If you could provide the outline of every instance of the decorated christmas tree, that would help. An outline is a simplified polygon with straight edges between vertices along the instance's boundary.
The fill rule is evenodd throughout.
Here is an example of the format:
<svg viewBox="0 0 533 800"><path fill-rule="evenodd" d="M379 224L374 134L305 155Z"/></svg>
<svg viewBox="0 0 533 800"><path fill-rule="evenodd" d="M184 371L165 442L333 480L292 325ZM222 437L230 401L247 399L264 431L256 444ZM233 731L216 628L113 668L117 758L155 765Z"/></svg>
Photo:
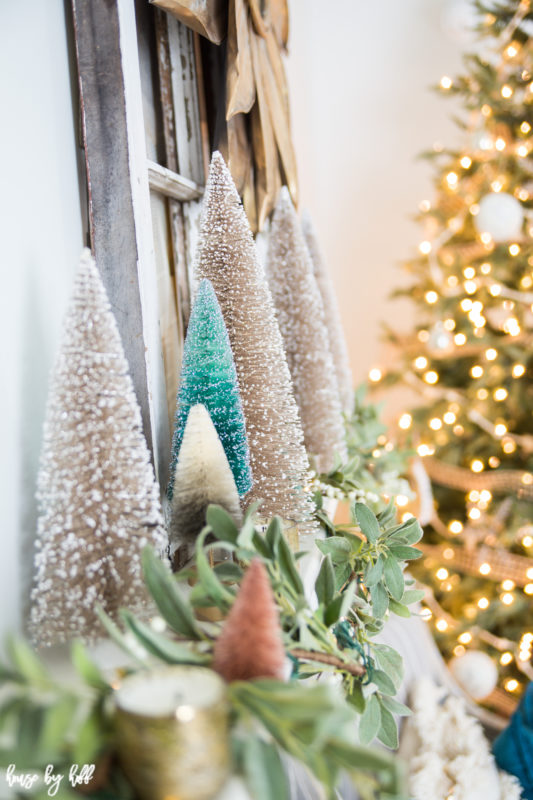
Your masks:
<svg viewBox="0 0 533 800"><path fill-rule="evenodd" d="M192 554L192 546L195 539L205 525L207 509L210 503L220 505L228 512L238 526L243 521L236 484L222 444L209 413L205 406L198 404L190 408L181 442L175 473L169 530L171 554L183 543L187 549L186 559Z"/></svg>
<svg viewBox="0 0 533 800"><path fill-rule="evenodd" d="M313 266L298 219L287 188L283 186L278 199L272 221L267 258L267 273L293 384L295 397L300 413L307 451L315 458L318 471L325 472L333 468L336 452L346 461L346 445L338 383L331 353L328 332L324 322L324 310L316 279L313 274Z"/></svg>
<svg viewBox="0 0 533 800"><path fill-rule="evenodd" d="M75 281L73 296L64 322L62 343L51 381L47 407L38 484L39 511L35 585L32 595L31 631L37 643L48 645L78 637L91 640L103 633L97 614L98 604L114 619L120 606L139 611L146 595L141 573L140 553L149 542L161 551L166 543L157 485L141 426L141 417L116 324L98 271L87 249L82 257Z"/></svg>
<svg viewBox="0 0 533 800"><path fill-rule="evenodd" d="M199 279L208 278L212 283L221 307L233 351L244 411L254 485L246 500L247 505L253 500L262 500L261 513L267 517L276 514L298 523L301 532L311 532L317 528L312 517L313 507L305 487L308 474L308 461L303 442L303 434L293 393L281 336L275 317L272 298L257 256L251 231L230 174L220 154L214 152L204 198L200 245L195 266Z"/></svg>
<svg viewBox="0 0 533 800"><path fill-rule="evenodd" d="M189 321L185 343L176 408L175 425L172 446L171 479L168 490L169 499L172 499L175 471L190 408L200 402L208 411L225 451L240 495L244 495L252 487L252 479L244 419L235 366L228 336L221 310L210 280L203 280L199 285Z"/></svg>
<svg viewBox="0 0 533 800"><path fill-rule="evenodd" d="M446 657L456 656L452 668L463 681L473 651L483 651L499 669L483 687L470 684L471 693L481 700L496 682L497 687L486 701L503 711L511 707L533 671L530 662L533 639L533 416L533 358L530 350L533 339L533 227L528 220L533 203L532 163L533 89L533 5L528 2L478 3L482 39L476 55L466 57L466 73L456 79L441 77L440 92L460 98L466 111L462 123L461 146L451 150L439 148L427 155L434 161L436 193L433 201L420 203L420 222L424 232L418 255L407 264L414 281L404 292L417 304L417 328L410 336L395 338L408 358L395 375L419 393L422 405L400 416L399 425L412 438L432 483L435 509L422 546L425 556L415 574L431 588L426 599L432 623ZM492 665L487 661L476 673L488 677ZM372 370L370 379L381 380L380 370Z"/></svg>
<svg viewBox="0 0 533 800"><path fill-rule="evenodd" d="M314 229L310 215L305 211L302 216L302 228L309 253L312 261L314 274L321 295L324 313L324 321L328 333L329 343L335 371L342 408L346 414L352 414L354 410L354 396L353 379L350 367L348 351L334 288L320 249L316 233Z"/></svg>

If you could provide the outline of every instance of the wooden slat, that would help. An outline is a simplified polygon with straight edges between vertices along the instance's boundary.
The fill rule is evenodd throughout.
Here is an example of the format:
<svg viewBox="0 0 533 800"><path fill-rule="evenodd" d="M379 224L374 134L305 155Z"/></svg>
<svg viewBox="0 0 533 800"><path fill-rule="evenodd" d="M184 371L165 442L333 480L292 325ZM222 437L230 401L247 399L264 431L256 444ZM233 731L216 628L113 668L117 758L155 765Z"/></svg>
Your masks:
<svg viewBox="0 0 533 800"><path fill-rule="evenodd" d="M196 200L202 196L202 189L194 182L148 159L147 164L149 183L151 189L175 200L182 201Z"/></svg>
<svg viewBox="0 0 533 800"><path fill-rule="evenodd" d="M153 452L155 468L161 483L165 485L170 446L163 365L158 325L157 291L151 225L151 217L134 4L129 0L72 0L79 76L83 132L88 180L91 244L116 317L141 411L145 436Z"/></svg>

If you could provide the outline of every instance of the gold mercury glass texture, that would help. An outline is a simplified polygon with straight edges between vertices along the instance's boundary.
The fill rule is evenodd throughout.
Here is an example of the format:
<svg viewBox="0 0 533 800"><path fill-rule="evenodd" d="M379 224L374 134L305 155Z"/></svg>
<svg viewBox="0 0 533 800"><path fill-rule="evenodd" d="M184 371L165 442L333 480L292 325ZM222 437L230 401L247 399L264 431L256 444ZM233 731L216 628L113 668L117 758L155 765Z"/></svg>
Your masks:
<svg viewBox="0 0 533 800"><path fill-rule="evenodd" d="M171 666L133 675L125 679L116 693L116 707L115 722L119 760L126 776L136 788L141 800L208 800L218 792L228 777L230 763L228 706L225 685L219 676L207 669L187 666Z"/></svg>

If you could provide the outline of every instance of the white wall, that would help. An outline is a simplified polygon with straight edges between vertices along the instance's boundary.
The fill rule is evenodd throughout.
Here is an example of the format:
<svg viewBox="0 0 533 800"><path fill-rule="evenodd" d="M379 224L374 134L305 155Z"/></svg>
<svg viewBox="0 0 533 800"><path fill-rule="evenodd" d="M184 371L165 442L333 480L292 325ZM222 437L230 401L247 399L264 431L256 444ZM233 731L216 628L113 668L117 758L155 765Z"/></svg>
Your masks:
<svg viewBox="0 0 533 800"><path fill-rule="evenodd" d="M460 69L460 50L473 39L461 30L470 17L468 0L382 0L373 3L361 0L290 0L289 74L293 131L298 161L301 190L301 205L310 209L337 289L356 383L365 379L370 366L385 363L392 356L380 341L380 320L386 320L396 328L410 328L413 310L407 301L387 301L388 293L406 279L398 264L412 252L424 236L410 218L423 198L431 196L431 167L415 158L420 151L430 149L435 141L452 144L458 135L450 117L454 109L452 101L447 102L428 91L445 74L455 75Z"/></svg>
<svg viewBox="0 0 533 800"><path fill-rule="evenodd" d="M36 516L34 493L49 372L57 349L61 321L70 292L72 276L83 244L75 126L70 80L64 5L63 0L27 0L23 3L0 3L0 106L3 115L0 130L1 175L0 184L0 244L2 280L0 295L0 335L3 375L0 405L0 496L1 500L0 591L0 637L17 625L25 599L22 587L27 585L32 570L33 544Z"/></svg>

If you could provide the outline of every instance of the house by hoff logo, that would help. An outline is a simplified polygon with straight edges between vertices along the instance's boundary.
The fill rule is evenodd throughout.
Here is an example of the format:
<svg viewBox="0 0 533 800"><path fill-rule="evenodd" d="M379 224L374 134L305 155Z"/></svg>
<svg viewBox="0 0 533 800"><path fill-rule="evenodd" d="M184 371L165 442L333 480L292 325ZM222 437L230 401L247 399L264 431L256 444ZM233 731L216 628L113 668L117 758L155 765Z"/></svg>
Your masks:
<svg viewBox="0 0 533 800"><path fill-rule="evenodd" d="M63 780L67 777L65 773L55 772L52 764L47 765L44 773L37 773L18 771L15 764L10 764L7 769L5 775L6 780L9 787L14 787L16 791L31 790L41 782L47 790L48 796L55 798ZM95 768L95 764L88 764L82 765L74 764L69 768L68 781L72 787L83 785L88 785L94 776Z"/></svg>

